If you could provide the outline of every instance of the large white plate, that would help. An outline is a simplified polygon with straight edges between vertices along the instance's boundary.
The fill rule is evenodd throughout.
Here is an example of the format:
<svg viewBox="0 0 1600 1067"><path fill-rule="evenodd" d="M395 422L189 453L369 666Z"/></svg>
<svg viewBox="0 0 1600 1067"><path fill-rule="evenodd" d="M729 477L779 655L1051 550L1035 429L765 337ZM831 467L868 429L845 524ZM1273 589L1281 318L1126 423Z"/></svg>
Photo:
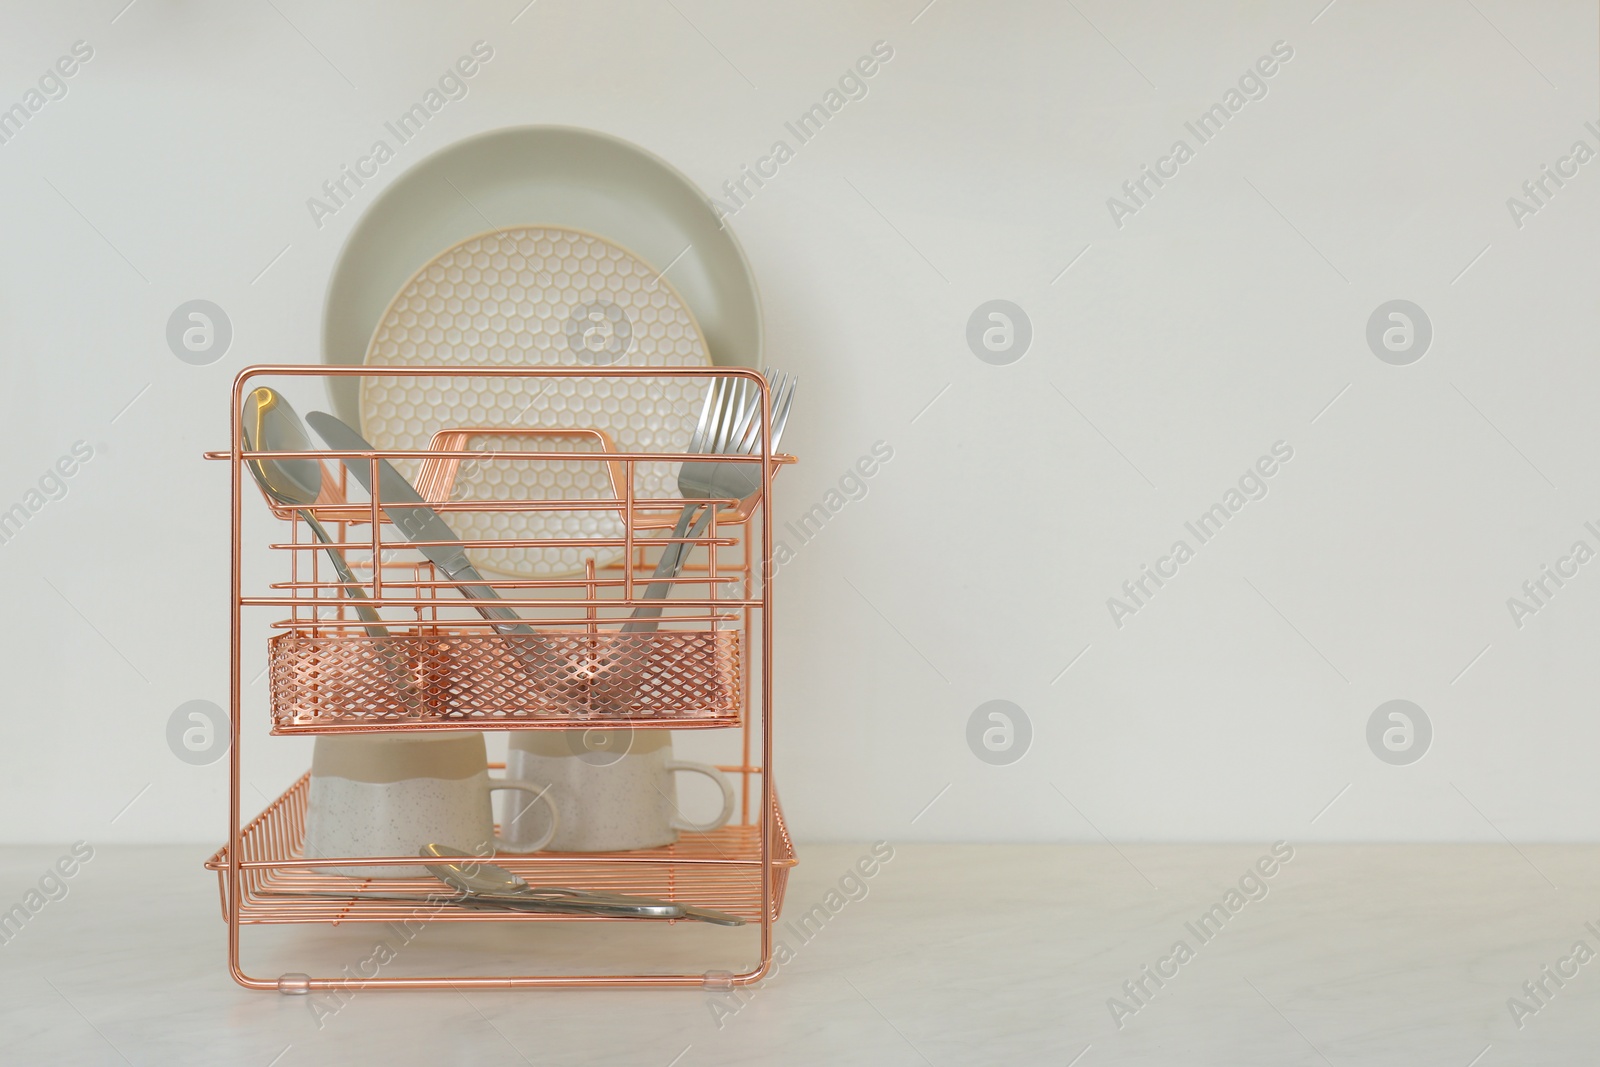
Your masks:
<svg viewBox="0 0 1600 1067"><path fill-rule="evenodd" d="M714 364L762 367L762 330L759 297L746 257L730 228L724 228L704 194L688 178L650 152L600 132L566 127L534 126L486 132L448 146L404 172L373 201L348 238L331 275L324 309L322 358L325 363L360 365L381 315L408 279L441 251L487 229L523 225L556 225L596 233L616 242L666 274L701 326ZM334 412L353 425L359 420L358 385L354 379L329 379Z"/></svg>

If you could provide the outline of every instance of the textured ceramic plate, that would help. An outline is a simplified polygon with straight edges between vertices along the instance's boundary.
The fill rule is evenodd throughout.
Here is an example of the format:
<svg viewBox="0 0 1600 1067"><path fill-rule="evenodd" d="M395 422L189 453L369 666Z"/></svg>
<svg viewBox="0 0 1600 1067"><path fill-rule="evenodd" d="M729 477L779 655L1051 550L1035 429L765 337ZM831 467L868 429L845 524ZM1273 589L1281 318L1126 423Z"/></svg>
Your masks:
<svg viewBox="0 0 1600 1067"><path fill-rule="evenodd" d="M734 233L734 219L725 226L706 197L687 177L651 152L598 131L556 126L527 126L490 131L450 144L406 169L372 199L348 234L328 282L322 329L322 361L332 364L361 365L377 324L397 292L417 270L443 250L489 228L534 224L559 226L607 236L666 273L700 324L715 365L762 367L761 311L755 280ZM359 420L357 380L336 377L327 381L334 413L354 426ZM363 209L359 199L325 222L331 230L347 225L347 212Z"/></svg>
<svg viewBox="0 0 1600 1067"><path fill-rule="evenodd" d="M544 226L503 228L469 238L440 253L405 284L381 318L367 348L366 364L374 367L499 366L572 366L702 367L711 365L706 344L694 317L672 285L644 260L611 241L577 230ZM439 430L477 428L599 429L624 452L680 451L687 445L702 405L705 386L685 380L436 378L385 376L362 379L359 404L363 433L377 448L426 449ZM455 483L454 499L612 499L604 461L535 463L486 459L466 465ZM465 539L622 536L620 515L593 510L509 513L455 513L449 521ZM542 578L581 573L591 555L599 568L621 560L622 549L469 549L476 566L512 577ZM676 496L674 463L639 463L634 492L641 497ZM475 441L473 448L566 451L560 444L523 445L490 436ZM418 464L396 463L415 482Z"/></svg>

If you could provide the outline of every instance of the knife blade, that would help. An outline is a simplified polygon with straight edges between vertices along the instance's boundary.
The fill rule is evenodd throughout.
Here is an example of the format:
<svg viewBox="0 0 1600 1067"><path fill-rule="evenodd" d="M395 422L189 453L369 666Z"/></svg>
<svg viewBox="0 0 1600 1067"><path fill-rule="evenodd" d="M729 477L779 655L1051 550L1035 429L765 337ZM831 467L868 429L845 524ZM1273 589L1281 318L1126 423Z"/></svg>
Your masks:
<svg viewBox="0 0 1600 1067"><path fill-rule="evenodd" d="M475 601L499 601L500 596L469 561L462 546L464 542L388 460L377 458L378 484L374 490L369 462L354 456L341 460L358 483L378 501L386 516L409 542L455 542L442 544L418 544L416 548L467 596ZM500 605L479 603L473 605L483 617L495 622L493 629L503 635L517 635L525 640L508 643L525 665L537 671L549 665L549 646L534 628L517 621L520 617L511 609ZM306 415L306 420L333 450L376 451L375 447L344 422L326 413L318 411Z"/></svg>
<svg viewBox="0 0 1600 1067"><path fill-rule="evenodd" d="M518 893L482 894L483 899L503 900L534 899L552 902L570 901L577 905L628 908L635 907L650 910L651 914L657 914L656 909L680 909L682 916L724 926L744 926L747 920L723 911L680 902L675 902L629 894L550 887L530 887Z"/></svg>

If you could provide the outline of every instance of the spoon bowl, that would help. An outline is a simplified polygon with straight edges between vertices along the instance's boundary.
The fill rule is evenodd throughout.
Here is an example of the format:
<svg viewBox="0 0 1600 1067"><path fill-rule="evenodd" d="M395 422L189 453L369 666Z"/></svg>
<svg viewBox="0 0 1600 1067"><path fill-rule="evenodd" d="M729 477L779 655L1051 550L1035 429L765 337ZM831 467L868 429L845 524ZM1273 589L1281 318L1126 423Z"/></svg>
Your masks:
<svg viewBox="0 0 1600 1067"><path fill-rule="evenodd" d="M301 420L285 398L269 387L257 387L246 398L241 418L243 447L248 450L275 451L312 451L312 444ZM262 491L281 506L303 508L315 502L321 491L323 468L319 459L301 458L251 460L246 463Z"/></svg>
<svg viewBox="0 0 1600 1067"><path fill-rule="evenodd" d="M458 891L471 894L499 894L524 892L532 888L523 878L504 868L485 861L471 853L443 845L429 844L422 848L419 855L444 861L439 863L426 865L429 871ZM452 862L459 859L468 861L464 863Z"/></svg>

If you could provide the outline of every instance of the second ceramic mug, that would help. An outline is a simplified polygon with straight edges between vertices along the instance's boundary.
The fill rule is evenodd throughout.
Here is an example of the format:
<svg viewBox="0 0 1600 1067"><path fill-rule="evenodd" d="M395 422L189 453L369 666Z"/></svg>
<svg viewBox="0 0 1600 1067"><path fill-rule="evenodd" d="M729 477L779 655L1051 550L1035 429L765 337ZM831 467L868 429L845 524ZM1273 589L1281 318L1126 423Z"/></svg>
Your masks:
<svg viewBox="0 0 1600 1067"><path fill-rule="evenodd" d="M490 792L509 789L526 795L521 806L539 809L547 832L527 835L515 851L534 852L548 845L560 827L560 815L547 788L532 781L489 778L483 734L472 730L391 734L323 735L316 739L307 807L304 852L306 859L416 855L424 844L440 844L485 856L492 847L510 851L507 842L495 837ZM321 867L315 871L359 878L427 878L428 872L420 866Z"/></svg>
<svg viewBox="0 0 1600 1067"><path fill-rule="evenodd" d="M507 773L513 778L548 783L553 803L549 809L522 803L504 818L505 834L514 849L527 849L529 841L548 840L547 851L596 852L650 848L675 843L679 831L707 832L724 826L734 811L734 792L726 777L711 765L674 759L668 730L611 730L517 731L508 742ZM720 787L723 802L719 815L706 823L693 823L677 812L675 773L681 770L705 775Z"/></svg>

